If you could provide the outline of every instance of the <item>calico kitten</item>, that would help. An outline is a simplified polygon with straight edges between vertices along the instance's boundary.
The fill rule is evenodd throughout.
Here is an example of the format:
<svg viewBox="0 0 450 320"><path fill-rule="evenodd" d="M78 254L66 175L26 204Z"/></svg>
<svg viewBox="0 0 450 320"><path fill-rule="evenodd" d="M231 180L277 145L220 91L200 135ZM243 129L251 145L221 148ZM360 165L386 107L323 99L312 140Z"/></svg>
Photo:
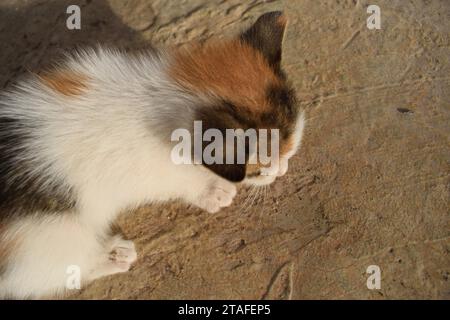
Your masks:
<svg viewBox="0 0 450 320"><path fill-rule="evenodd" d="M281 46L287 19L279 11L262 15L247 31L233 39L208 42L170 51L154 50L133 55L109 49L88 50L76 54L53 70L31 77L0 97L0 297L34 298L65 293L68 266L79 266L83 282L128 270L137 257L133 242L111 232L112 223L121 211L148 203L180 199L211 212L230 205L236 193L236 183L241 182L257 185L269 184L286 172L288 161L300 145L304 123L303 115L298 108L293 90L281 68ZM216 128L223 131L228 128L276 128L280 130L280 159L277 166L268 167L256 164L175 165L170 158L171 147L170 133L177 128L192 128L193 120L202 120L205 129ZM255 155L247 153L246 161Z"/></svg>

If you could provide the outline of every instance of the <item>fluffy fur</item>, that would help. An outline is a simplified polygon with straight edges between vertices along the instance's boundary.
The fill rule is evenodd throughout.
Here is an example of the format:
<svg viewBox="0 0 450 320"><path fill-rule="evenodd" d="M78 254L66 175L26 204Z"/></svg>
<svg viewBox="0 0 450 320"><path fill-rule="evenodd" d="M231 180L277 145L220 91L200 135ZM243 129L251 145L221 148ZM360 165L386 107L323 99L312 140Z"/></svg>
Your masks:
<svg viewBox="0 0 450 320"><path fill-rule="evenodd" d="M287 171L288 160L299 147L304 125L303 115L298 109L293 92L280 66L282 38L286 21L279 11L264 15L248 30L238 38L224 42L193 46L190 50L169 52L154 50L132 55L110 49L85 50L70 57L56 69L21 82L0 99L0 278L0 297L35 298L64 293L68 275L67 268L72 265L80 266L82 281L87 282L106 275L127 271L137 256L132 242L111 233L111 226L120 212L143 204L179 199L212 212L229 205L236 193L236 181L261 185L270 183ZM170 158L171 149L170 134L176 128L191 128L194 120L202 120L210 128L279 128L281 132L282 154L279 165L271 171L263 166L229 165L175 165Z"/></svg>

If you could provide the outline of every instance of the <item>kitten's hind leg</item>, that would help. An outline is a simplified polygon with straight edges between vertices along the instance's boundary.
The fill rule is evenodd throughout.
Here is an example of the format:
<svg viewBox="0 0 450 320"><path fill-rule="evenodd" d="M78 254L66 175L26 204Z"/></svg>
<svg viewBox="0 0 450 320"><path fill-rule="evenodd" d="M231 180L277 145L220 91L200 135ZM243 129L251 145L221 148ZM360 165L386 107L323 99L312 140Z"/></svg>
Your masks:
<svg viewBox="0 0 450 320"><path fill-rule="evenodd" d="M51 297L68 293L97 278L116 273L128 271L137 256L133 242L124 239L118 234L106 237L102 235L108 230L99 230L87 225L81 221L74 211L50 215L37 214L17 221L8 225L7 230L2 232L0 243L13 243L14 246L0 275L0 297L9 296L15 298L39 298L45 296Z"/></svg>
<svg viewBox="0 0 450 320"><path fill-rule="evenodd" d="M50 214L36 213L35 215L17 219L7 225L0 240L12 243L13 247L7 258L6 264L0 278L0 296L10 296L16 298L39 298L45 296L53 296L67 293L71 289L77 289L78 285L72 286L67 283L77 283L81 285L92 279L90 275L92 270L99 264L100 258L104 250L104 243L100 240L97 231L79 221L79 216L74 212L61 212Z"/></svg>

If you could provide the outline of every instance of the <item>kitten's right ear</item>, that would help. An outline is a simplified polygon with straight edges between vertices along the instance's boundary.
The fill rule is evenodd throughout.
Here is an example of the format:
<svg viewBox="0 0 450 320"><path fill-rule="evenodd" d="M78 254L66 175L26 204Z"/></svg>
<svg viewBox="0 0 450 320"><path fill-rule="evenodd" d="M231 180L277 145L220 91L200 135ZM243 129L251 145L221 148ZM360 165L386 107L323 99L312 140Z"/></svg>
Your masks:
<svg viewBox="0 0 450 320"><path fill-rule="evenodd" d="M279 68L281 62L282 48L282 43L287 22L286 18L281 11L276 11L272 12L266 13L259 17L255 23L246 31L240 36L241 40L260 51L272 67Z"/></svg>

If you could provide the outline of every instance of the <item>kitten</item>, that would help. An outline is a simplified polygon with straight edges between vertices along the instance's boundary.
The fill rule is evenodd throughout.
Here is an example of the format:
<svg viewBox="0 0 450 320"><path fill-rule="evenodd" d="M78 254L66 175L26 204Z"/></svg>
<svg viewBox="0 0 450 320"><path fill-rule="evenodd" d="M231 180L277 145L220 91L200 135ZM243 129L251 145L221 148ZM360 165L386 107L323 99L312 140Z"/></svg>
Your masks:
<svg viewBox="0 0 450 320"><path fill-rule="evenodd" d="M69 266L79 266L83 283L104 276L127 271L137 256L133 242L112 231L112 224L121 211L149 203L180 199L212 213L230 205L236 193L236 183L241 182L256 185L269 184L287 171L288 160L300 145L304 123L303 113L298 108L294 92L281 68L281 46L287 20L279 11L263 14L249 29L233 39L195 44L186 49L155 50L133 55L109 49L88 50L76 54L52 71L31 77L0 97L0 297L35 298L65 294ZM192 128L193 120L201 120L205 129L216 128L223 131L227 128L276 128L280 130L280 159L276 167L251 164L176 165L169 159L173 144L169 135L177 128ZM246 162L255 155L246 151Z"/></svg>

